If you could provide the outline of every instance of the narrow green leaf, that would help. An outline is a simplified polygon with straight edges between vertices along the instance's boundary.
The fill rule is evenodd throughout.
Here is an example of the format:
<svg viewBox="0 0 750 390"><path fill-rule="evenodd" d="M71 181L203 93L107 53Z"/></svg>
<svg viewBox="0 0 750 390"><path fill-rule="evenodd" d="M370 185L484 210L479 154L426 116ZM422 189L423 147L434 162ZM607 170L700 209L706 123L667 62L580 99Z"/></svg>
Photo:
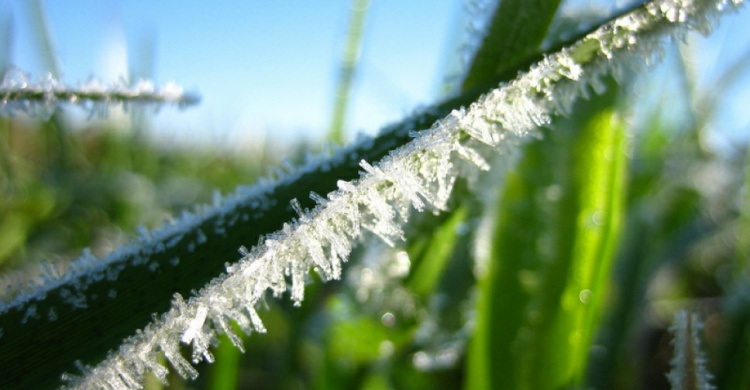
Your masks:
<svg viewBox="0 0 750 390"><path fill-rule="evenodd" d="M608 292L606 288L615 256L615 250L621 228L625 168L624 129L616 114L609 107L596 112L575 138L572 145L571 167L568 172L570 180L570 196L562 213L565 219L571 219L570 231L557 233L571 243L566 252L557 257L558 264L545 272L544 282L556 287L544 291L542 298L542 308L548 315L539 326L535 345L537 356L531 358L525 370L532 373L528 379L535 383L535 388L548 389L582 385L592 341L600 321L602 307ZM541 367L555 367L547 372Z"/></svg>
<svg viewBox="0 0 750 390"><path fill-rule="evenodd" d="M575 134L561 130L545 134L545 139L525 148L517 171L509 174L497 209L498 215L485 277L481 280L475 331L469 353L467 388L528 388L553 389L582 383L592 338L597 328L621 223L625 172L624 127L608 104L615 94L611 93L599 101L578 107L579 115L563 123L569 127L582 122L585 128Z"/></svg>
<svg viewBox="0 0 750 390"><path fill-rule="evenodd" d="M624 186L626 165L624 125L616 112L605 110L594 117L582 133L575 154L579 205L571 266L566 288L561 298L562 311L558 314L561 338L556 352L560 352L567 367L565 382L572 378L574 385L581 385L584 376L591 344L600 321L602 308L606 301L607 287L615 257L615 251L622 226Z"/></svg>
<svg viewBox="0 0 750 390"><path fill-rule="evenodd" d="M482 43L475 55L462 85L462 90L474 88L484 82L520 65L525 58L539 50L559 6L561 0L501 0L494 14Z"/></svg>
<svg viewBox="0 0 750 390"><path fill-rule="evenodd" d="M210 389L215 390L232 390L237 388L240 360L242 353L238 348L234 346L226 335L220 337L220 343L215 350L215 355L216 361L211 368L209 380L210 384Z"/></svg>
<svg viewBox="0 0 750 390"><path fill-rule="evenodd" d="M461 206L454 210L449 217L438 227L434 231L433 235L419 237L411 244L410 257L414 265L408 280L407 284L412 292L424 296L431 294L442 278L447 265L453 254L456 243L460 237L459 226L466 221L467 207Z"/></svg>
<svg viewBox="0 0 750 390"><path fill-rule="evenodd" d="M748 262L750 258L750 153L746 150L746 156L743 187L744 191L736 235L736 245L731 279L728 283L723 313L727 322L723 344L720 349L721 353L718 363L716 383L720 388L735 389L744 389L750 387L750 371L746 368L750 360L750 290L748 281L750 266Z"/></svg>
<svg viewBox="0 0 750 390"><path fill-rule="evenodd" d="M351 97L351 91L354 81L355 75L361 52L365 21L368 12L370 0L351 0L350 20L343 54L341 60L336 93L334 103L334 109L327 137L330 142L337 144L343 144L344 140L344 129L347 110Z"/></svg>
<svg viewBox="0 0 750 390"><path fill-rule="evenodd" d="M497 215L488 258L479 260L487 266L484 276L479 281L479 294L476 313L476 323L468 354L466 387L473 389L488 389L505 388L524 389L524 381L521 377L522 356L530 351L519 350L518 340L524 337L522 333L531 296L541 288L538 272L540 257L536 250L536 240L544 234L548 208L542 207L538 194L542 194L550 181L551 174L546 156L555 155L551 141L542 141L526 146L518 168L506 175L504 187L497 208Z"/></svg>

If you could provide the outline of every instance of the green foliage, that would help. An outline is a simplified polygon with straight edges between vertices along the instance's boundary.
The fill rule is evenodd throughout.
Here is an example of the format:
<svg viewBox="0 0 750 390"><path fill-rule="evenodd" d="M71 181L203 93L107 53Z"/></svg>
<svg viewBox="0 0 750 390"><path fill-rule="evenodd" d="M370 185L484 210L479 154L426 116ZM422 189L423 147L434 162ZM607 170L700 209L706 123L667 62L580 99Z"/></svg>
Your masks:
<svg viewBox="0 0 750 390"><path fill-rule="evenodd" d="M2 117L0 121L2 136L0 148L3 177L0 210L0 229L9 234L1 234L0 271L33 261L72 257L79 254L84 247L90 247L94 253L101 256L113 248L126 242L126 237L134 234L137 226L155 227L170 215L174 215L196 204L209 203L215 191L227 192L238 182L253 181L266 171L269 164L278 163L272 150L258 150L255 161L246 161L240 151L218 154L208 149L176 149L158 145L136 133L127 133L112 127L93 127L77 131L62 128L59 132L54 121L42 123L39 128L32 128Z"/></svg>
<svg viewBox="0 0 750 390"><path fill-rule="evenodd" d="M481 85L494 76L514 70L530 56L538 52L551 24L560 4L560 0L535 0L531 1L507 0L499 2L487 29L482 43L476 52L462 84L462 90L474 88Z"/></svg>
<svg viewBox="0 0 750 390"><path fill-rule="evenodd" d="M578 105L575 116L555 124L556 132L545 132L544 140L531 144L524 150L517 168L507 176L499 200L485 274L480 281L476 328L469 357L468 388L554 388L582 386L594 335L600 322L601 312L607 301L610 274L622 220L625 171L624 126L613 109L614 86L607 98Z"/></svg>

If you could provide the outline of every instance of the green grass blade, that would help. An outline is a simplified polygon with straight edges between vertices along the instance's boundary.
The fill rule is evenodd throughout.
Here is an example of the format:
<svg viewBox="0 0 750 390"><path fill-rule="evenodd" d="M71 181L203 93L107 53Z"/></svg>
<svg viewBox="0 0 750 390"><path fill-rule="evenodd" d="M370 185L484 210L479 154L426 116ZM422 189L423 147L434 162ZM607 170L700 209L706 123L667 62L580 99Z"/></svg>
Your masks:
<svg viewBox="0 0 750 390"><path fill-rule="evenodd" d="M571 274L561 302L564 311L568 311L567 337L569 374L577 386L582 383L592 342L600 321L602 309L606 302L608 284L622 225L624 206L624 189L626 165L624 124L615 112L606 110L594 117L584 131L576 153L576 173L579 190L579 206L575 244L573 249ZM561 341L559 352L567 349Z"/></svg>
<svg viewBox="0 0 750 390"><path fill-rule="evenodd" d="M746 150L744 180L744 191L737 229L734 260L732 267L732 277L728 284L723 312L727 322L724 339L720 349L720 358L717 363L716 382L719 388L734 389L745 389L750 387L750 371L746 368L750 360L750 288L748 288L750 252L750 153Z"/></svg>
<svg viewBox="0 0 750 390"><path fill-rule="evenodd" d="M465 222L468 210L466 206L460 206L451 213L449 217L428 236L424 235L416 237L410 246L410 258L413 264L407 283L411 292L425 297L432 293L438 285L453 254L457 242L460 238L459 225Z"/></svg>
<svg viewBox="0 0 750 390"><path fill-rule="evenodd" d="M226 335L222 335L220 343L215 350L216 361L211 368L209 380L209 388L213 390L230 390L237 389L238 375L242 352L238 348L234 346Z"/></svg>
<svg viewBox="0 0 750 390"><path fill-rule="evenodd" d="M586 371L588 352L598 324L622 219L625 169L624 128L613 109L606 107L611 95L591 105L578 107L582 114L564 124L585 123L584 129L574 135L560 130L525 148L518 170L508 175L497 210L498 214L486 276L481 280L475 331L468 357L467 387L472 389L495 388L527 388L550 389L582 383Z"/></svg>
<svg viewBox="0 0 750 390"><path fill-rule="evenodd" d="M525 369L533 374L529 379L536 384L533 388L548 389L582 385L586 371L588 356L595 333L598 327L607 291L606 287L615 256L615 248L620 234L623 206L624 174L625 170L624 127L610 108L597 111L575 138L572 145L572 166L569 170L571 196L561 214L573 221L570 232L558 232L558 235L570 241L569 253L558 256L557 269L549 268L545 273L544 283L556 287L545 291L541 298L548 317L538 329L536 344L537 354ZM555 367L547 372L544 367Z"/></svg>
<svg viewBox="0 0 750 390"><path fill-rule="evenodd" d="M343 55L341 61L331 123L327 137L328 141L337 144L342 144L344 141L344 129L347 109L349 105L351 97L351 90L353 85L355 73L359 62L366 16L368 12L370 0L351 0L351 6L349 26Z"/></svg>
<svg viewBox="0 0 750 390"><path fill-rule="evenodd" d="M496 221L488 259L479 261L487 264L486 274L479 282L479 294L476 313L476 323L468 354L466 388L475 389L513 388L522 389L524 381L521 377L522 352L514 345L524 325L526 314L531 296L539 289L536 270L540 256L534 251L536 240L544 233L544 208L540 206L535 195L541 192L550 180L549 164L545 160L552 142L541 141L525 147L518 169L507 174L502 195L498 204Z"/></svg>
<svg viewBox="0 0 750 390"><path fill-rule="evenodd" d="M40 0L35 0L28 3L28 16L30 21L33 26L34 37L38 46L38 51L44 66L49 73L56 77L60 76L60 66L59 61L52 37L51 30L43 2Z"/></svg>
<svg viewBox="0 0 750 390"><path fill-rule="evenodd" d="M522 63L525 58L539 50L560 4L560 0L501 0L494 14L482 43L480 47L475 54L462 85L462 90L474 88L487 80L516 67Z"/></svg>

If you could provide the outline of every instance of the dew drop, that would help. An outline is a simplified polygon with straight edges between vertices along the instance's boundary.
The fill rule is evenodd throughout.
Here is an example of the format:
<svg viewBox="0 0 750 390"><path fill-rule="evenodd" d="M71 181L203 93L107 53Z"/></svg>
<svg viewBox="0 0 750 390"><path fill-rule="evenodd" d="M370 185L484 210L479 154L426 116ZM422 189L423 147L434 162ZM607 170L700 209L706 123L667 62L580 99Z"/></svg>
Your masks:
<svg viewBox="0 0 750 390"><path fill-rule="evenodd" d="M385 312L381 317L381 322L384 326L388 327L392 327L395 323L396 321L396 317L393 313L389 312Z"/></svg>
<svg viewBox="0 0 750 390"><path fill-rule="evenodd" d="M579 299L581 303L587 304L589 303L591 296L591 290L587 289L583 289L585 290L580 291L579 295Z"/></svg>

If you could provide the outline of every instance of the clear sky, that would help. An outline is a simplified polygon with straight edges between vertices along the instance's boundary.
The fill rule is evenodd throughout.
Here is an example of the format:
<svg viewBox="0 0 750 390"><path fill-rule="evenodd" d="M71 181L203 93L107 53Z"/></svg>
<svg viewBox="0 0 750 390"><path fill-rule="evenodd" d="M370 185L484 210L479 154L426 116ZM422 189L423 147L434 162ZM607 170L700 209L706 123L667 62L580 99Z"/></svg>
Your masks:
<svg viewBox="0 0 750 390"><path fill-rule="evenodd" d="M317 140L329 124L338 64L346 34L350 0L145 1L85 0L43 1L64 81L71 84L95 76L106 81L126 75L145 75L159 84L173 80L187 89L198 91L202 97L201 105L182 111L172 108L162 109L154 118L153 133L177 139L213 139L222 142L248 142L264 132L283 139L300 135ZM466 38L464 0L372 0L367 17L361 62L358 70L348 123L351 135L358 131L373 132L382 126L436 100L445 77L455 70L456 59L462 54L459 45ZM0 35L0 57L38 78L46 72L27 5L31 0L3 0L0 4ZM748 9L741 15L727 20L714 39L704 42L695 58L701 72L708 74L749 49ZM747 129L750 124L746 103L749 99L747 74L741 87L732 88L733 98L727 105L724 115L731 126ZM622 6L623 1L604 2Z"/></svg>
<svg viewBox="0 0 750 390"><path fill-rule="evenodd" d="M158 83L174 81L188 89L199 91L203 99L200 106L181 111L169 108L163 110L155 117L154 128L169 127L182 133L222 134L228 132L251 133L264 130L289 136L300 133L316 137L328 126L339 58L343 48L349 14L349 0L322 1L264 0L234 1L157 1L68 0L44 2L64 80L72 84L91 75L110 81L135 70L147 74ZM416 107L433 102L441 82L453 31L461 16L462 0L376 1L371 2L367 20L362 59L355 88L355 103L348 123L355 130L375 130L386 122L397 119ZM46 69L39 59L39 45L34 42L26 0L11 0L10 5L0 6L0 16L11 14L12 22L10 59L12 63L35 77L44 74Z"/></svg>

